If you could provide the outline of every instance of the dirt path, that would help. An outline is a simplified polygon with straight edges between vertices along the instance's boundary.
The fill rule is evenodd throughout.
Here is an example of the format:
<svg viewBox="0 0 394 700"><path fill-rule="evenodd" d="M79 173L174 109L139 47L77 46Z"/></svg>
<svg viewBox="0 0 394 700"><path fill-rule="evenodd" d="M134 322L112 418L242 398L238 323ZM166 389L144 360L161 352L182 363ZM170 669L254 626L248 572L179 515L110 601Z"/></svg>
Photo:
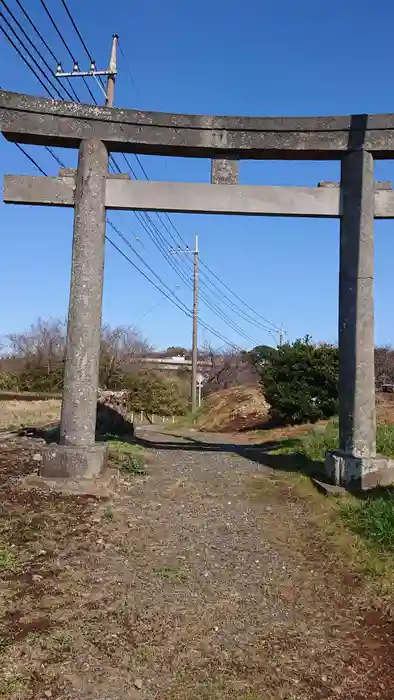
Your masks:
<svg viewBox="0 0 394 700"><path fill-rule="evenodd" d="M315 502L309 503L285 477L273 477L271 471L240 455L219 436L204 447L191 439L178 439L149 431L143 435L149 443L148 476L131 480L109 504L81 498L46 496L34 491L24 498L14 482L16 449L3 450L3 493L5 501L1 534L4 547L16 564L3 566L2 643L3 669L0 673L0 695L17 700L30 698L124 700L312 700L335 698L391 700L394 694L394 627L377 613L361 609L364 589L342 553L327 542L326 534L316 523ZM32 469L31 448L21 446L17 457L25 472Z"/></svg>

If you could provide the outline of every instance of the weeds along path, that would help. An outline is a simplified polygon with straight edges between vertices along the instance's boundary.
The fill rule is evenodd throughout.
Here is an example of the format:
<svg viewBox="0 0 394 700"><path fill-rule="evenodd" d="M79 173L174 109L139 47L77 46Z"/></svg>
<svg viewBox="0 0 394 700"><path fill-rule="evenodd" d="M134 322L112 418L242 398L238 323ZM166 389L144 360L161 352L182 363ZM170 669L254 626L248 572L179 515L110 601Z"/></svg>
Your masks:
<svg viewBox="0 0 394 700"><path fill-rule="evenodd" d="M319 526L320 500L306 498L289 476L277 474L238 454L235 446L223 444L224 436L205 438L204 445L191 438L178 438L149 431L142 434L147 450L147 475L132 476L111 502L19 491L15 479L16 470L28 471L34 468L29 445L4 447L1 460L3 498L1 528L1 646L0 696L7 699L112 700L314 700L334 698L391 700L394 694L392 625L379 612L371 611L362 579L354 574L348 551L330 544L326 531Z"/></svg>

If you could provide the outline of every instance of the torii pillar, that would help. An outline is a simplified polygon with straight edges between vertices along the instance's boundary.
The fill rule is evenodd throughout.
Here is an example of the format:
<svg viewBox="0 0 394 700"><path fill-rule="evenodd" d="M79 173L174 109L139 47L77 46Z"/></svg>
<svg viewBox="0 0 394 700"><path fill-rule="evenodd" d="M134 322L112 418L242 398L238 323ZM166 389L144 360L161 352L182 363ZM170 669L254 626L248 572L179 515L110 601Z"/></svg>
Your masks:
<svg viewBox="0 0 394 700"><path fill-rule="evenodd" d="M108 154L106 146L98 139L81 140L76 178L72 265L65 363L64 383L59 445L50 445L44 449L40 473L44 478L96 478L102 473L106 462L107 446L103 443L95 443L95 436L100 347L106 218L105 197L108 169Z"/></svg>
<svg viewBox="0 0 394 700"><path fill-rule="evenodd" d="M325 463L328 476L334 483L353 490L366 489L393 483L394 479L394 464L392 460L376 454L376 418L375 395L374 344L374 237L375 193L379 188L379 183L374 182L374 158L368 151L361 149L343 156L341 163L339 302L339 449L327 454Z"/></svg>

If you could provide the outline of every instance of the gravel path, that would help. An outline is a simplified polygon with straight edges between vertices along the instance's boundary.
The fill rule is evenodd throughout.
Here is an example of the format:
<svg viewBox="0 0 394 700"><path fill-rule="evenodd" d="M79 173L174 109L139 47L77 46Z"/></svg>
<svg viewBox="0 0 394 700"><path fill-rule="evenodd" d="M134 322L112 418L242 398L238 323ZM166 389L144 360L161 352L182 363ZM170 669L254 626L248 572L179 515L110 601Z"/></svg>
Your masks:
<svg viewBox="0 0 394 700"><path fill-rule="evenodd" d="M51 516L46 518L25 567L26 582L8 580L12 590L6 606L5 619L29 626L29 633L10 646L6 669L23 676L24 669L43 674L36 695L32 683L5 697L118 700L315 700L332 698L389 700L394 695L394 683L390 669L394 651L393 627L379 617L367 617L359 611L363 588L347 566L345 555L328 543L326 534L316 523L316 500L309 502L286 476L277 476L257 462L242 456L237 445L222 445L223 438L177 438L148 431L140 435L149 446L147 476L132 481L108 504L54 497ZM53 523L61 523L64 529L57 531ZM49 621L43 631L38 621ZM32 630L39 636L31 641Z"/></svg>

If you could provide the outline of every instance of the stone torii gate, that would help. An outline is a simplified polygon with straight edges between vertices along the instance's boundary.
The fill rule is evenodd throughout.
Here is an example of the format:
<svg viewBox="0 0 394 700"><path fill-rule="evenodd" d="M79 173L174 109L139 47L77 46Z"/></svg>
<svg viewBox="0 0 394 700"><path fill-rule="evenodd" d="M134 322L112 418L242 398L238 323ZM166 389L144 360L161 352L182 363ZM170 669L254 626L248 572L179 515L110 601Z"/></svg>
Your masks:
<svg viewBox="0 0 394 700"><path fill-rule="evenodd" d="M340 117L275 118L193 116L107 108L69 103L0 91L0 130L8 140L19 143L79 148L78 171L60 170L59 177L5 176L4 201L11 203L75 207L73 251L60 443L45 450L40 474L44 477L98 477L105 464L105 448L95 443L95 428L101 317L106 209L116 209L282 216L340 217L339 333L340 379L340 451L326 455L326 469L331 479L349 488L366 488L394 482L394 462L376 455L376 420L375 415L373 265L374 218L394 218L394 192L388 184L374 182L374 158L394 158L394 115L360 115ZM246 186L237 184L239 159L341 160L341 186L299 187ZM211 158L211 184L133 181L108 175L108 152Z"/></svg>

